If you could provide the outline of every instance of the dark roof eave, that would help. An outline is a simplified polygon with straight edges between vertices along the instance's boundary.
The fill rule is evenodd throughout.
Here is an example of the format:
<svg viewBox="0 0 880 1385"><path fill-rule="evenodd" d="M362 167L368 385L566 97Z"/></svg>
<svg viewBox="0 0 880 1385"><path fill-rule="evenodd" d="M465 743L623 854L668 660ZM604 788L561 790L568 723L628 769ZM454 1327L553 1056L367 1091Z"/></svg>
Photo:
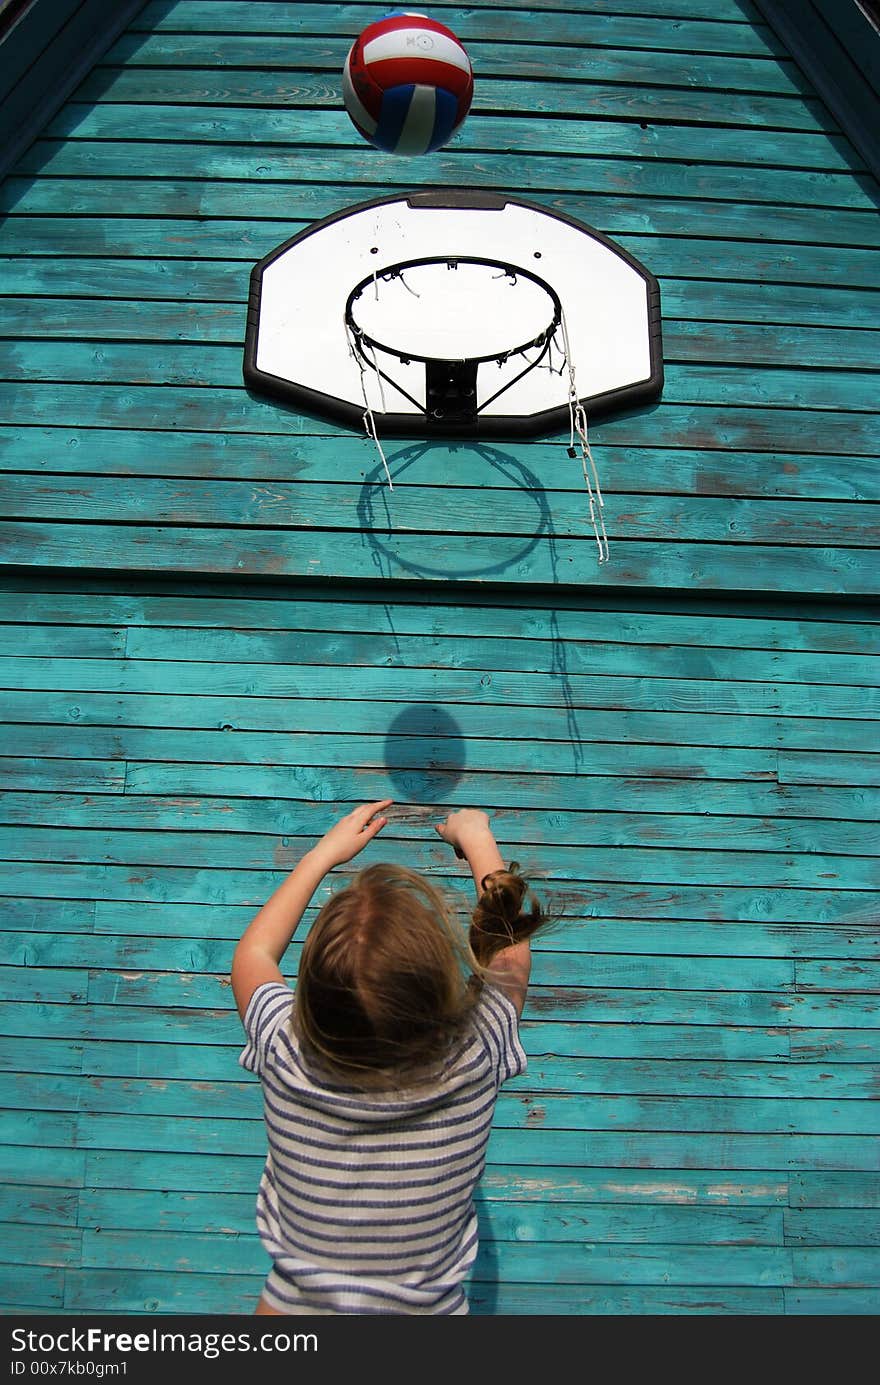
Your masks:
<svg viewBox="0 0 880 1385"><path fill-rule="evenodd" d="M104 0L28 0L8 7L0 34L0 178L6 175L94 66L144 6L145 0L115 0L111 6Z"/></svg>

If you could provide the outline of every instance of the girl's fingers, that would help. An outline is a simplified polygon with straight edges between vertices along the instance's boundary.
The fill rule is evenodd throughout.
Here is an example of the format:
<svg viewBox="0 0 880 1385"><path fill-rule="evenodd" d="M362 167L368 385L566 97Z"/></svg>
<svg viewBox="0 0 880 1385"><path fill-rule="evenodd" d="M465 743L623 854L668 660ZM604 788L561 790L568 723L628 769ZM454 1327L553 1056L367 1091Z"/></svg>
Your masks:
<svg viewBox="0 0 880 1385"><path fill-rule="evenodd" d="M356 816L361 816L368 821L375 814L390 806L394 801L391 799L385 799L361 805L355 812Z"/></svg>

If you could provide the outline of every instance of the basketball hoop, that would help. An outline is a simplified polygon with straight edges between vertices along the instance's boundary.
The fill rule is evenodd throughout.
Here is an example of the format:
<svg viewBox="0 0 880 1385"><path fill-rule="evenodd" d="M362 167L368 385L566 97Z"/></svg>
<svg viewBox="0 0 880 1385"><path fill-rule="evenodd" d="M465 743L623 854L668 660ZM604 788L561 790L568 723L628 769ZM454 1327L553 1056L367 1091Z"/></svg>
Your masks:
<svg viewBox="0 0 880 1385"><path fill-rule="evenodd" d="M346 301L344 318L350 345L362 372L365 366L409 401L437 428L469 423L516 383L546 360L562 320L562 304L556 291L535 272L509 263L475 256L433 256L404 261L377 269L354 286ZM496 365L496 374L485 384L486 371L478 377L481 366ZM474 307L479 302L481 310L475 321Z"/></svg>
<svg viewBox="0 0 880 1385"><path fill-rule="evenodd" d="M250 389L352 428L362 424L382 459L389 487L394 486L379 436L480 439L544 437L566 428L569 457L580 460L600 563L608 558L603 499L586 429L595 419L657 400L663 385L660 291L655 277L627 251L598 231L563 213L512 196L462 188L434 189L395 194L347 208L301 231L264 258L252 269L244 366L244 379Z"/></svg>
<svg viewBox="0 0 880 1385"><path fill-rule="evenodd" d="M541 276L520 266L476 256L432 256L404 261L378 269L358 282L347 297L344 318L350 351L360 369L366 432L378 448L390 490L394 486L376 426L375 409L386 410L383 381L416 408L435 429L474 424L480 413L537 367L567 373L570 425L569 456L580 456L600 563L609 558L601 489L588 440L586 414L579 401L565 318L560 297ZM484 384L485 374L478 379L480 367L494 364L503 378ZM372 370L378 384L379 400L374 408L366 385ZM560 357L559 367L553 366L552 351L555 344ZM480 302L484 309L475 322L473 304Z"/></svg>

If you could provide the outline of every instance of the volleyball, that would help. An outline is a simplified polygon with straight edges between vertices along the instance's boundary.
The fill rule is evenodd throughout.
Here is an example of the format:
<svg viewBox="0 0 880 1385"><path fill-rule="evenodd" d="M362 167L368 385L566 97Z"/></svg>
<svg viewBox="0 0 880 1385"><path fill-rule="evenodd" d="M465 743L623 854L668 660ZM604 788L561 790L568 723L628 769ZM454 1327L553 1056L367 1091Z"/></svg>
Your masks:
<svg viewBox="0 0 880 1385"><path fill-rule="evenodd" d="M397 154L414 155L432 152L446 144L467 115L473 95L473 74L468 54L451 29L422 14L398 11L368 25L355 40L347 56L343 74L343 96L346 109L358 132L378 149Z"/></svg>

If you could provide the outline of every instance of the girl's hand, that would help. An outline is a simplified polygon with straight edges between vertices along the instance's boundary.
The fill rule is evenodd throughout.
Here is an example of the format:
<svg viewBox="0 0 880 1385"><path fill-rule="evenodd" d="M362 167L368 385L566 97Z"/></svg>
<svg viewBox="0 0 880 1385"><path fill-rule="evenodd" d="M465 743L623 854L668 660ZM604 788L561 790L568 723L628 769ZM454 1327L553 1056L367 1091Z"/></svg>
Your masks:
<svg viewBox="0 0 880 1385"><path fill-rule="evenodd" d="M378 833L388 820L382 815L385 809L391 805L393 800L387 799L361 805L342 818L320 839L315 850L327 864L327 868L347 862L359 853Z"/></svg>
<svg viewBox="0 0 880 1385"><path fill-rule="evenodd" d="M450 814L443 823L435 826L435 830L442 839L452 846L459 856L467 855L471 846L488 838L493 841L488 814L481 810L471 809L461 809Z"/></svg>

